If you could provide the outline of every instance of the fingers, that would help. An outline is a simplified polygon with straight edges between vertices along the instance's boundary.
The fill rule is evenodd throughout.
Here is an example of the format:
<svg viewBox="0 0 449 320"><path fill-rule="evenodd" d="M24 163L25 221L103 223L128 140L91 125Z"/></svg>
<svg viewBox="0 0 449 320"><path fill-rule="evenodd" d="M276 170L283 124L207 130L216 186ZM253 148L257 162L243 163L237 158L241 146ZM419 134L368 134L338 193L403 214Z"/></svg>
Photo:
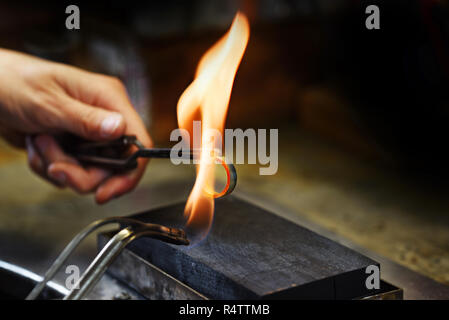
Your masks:
<svg viewBox="0 0 449 320"><path fill-rule="evenodd" d="M64 66L58 70L55 74L58 84L62 86L69 101L70 108L62 112L67 114L66 121L67 127L71 128L70 131L89 139L95 140L116 138L123 134L134 134L145 146L150 146L152 142L140 117L132 105L130 101L125 87L121 81L114 77L102 75L84 71L76 68ZM108 116L115 115L110 118Z"/></svg>
<svg viewBox="0 0 449 320"><path fill-rule="evenodd" d="M148 163L148 159L138 159L138 168L129 173L111 177L104 182L96 192L96 199L97 203L102 204L131 191L136 187L144 172ZM152 147L153 143L141 119L130 103L126 94L126 90L125 92L116 91L117 96L112 95L115 99L115 101L121 101L120 108L127 124L126 134L135 135L142 144L146 147Z"/></svg>
<svg viewBox="0 0 449 320"><path fill-rule="evenodd" d="M139 181L142 176L148 162L148 160L144 159L138 159L139 164L137 169L132 171L131 173L113 176L108 179L97 189L95 199L98 204L103 204L109 201L133 190L137 185Z"/></svg>
<svg viewBox="0 0 449 320"><path fill-rule="evenodd" d="M121 82L113 78L107 78L103 77L104 82L98 82L105 86L101 88L108 94L103 94L96 99L96 104L109 110L114 110L122 114L126 123L126 129L125 133L131 135L135 135L142 144L146 147L152 147L153 143L140 117L133 107L129 99L125 88ZM148 162L146 159L138 159L138 168L129 173L113 176L103 182L96 192L96 199L97 203L102 204L131 191L136 187L144 172Z"/></svg>
<svg viewBox="0 0 449 320"><path fill-rule="evenodd" d="M43 135L37 135L33 140L33 144L36 148L36 150L41 157L46 167L55 162L66 162L70 163L77 164L77 161L71 157L65 154L59 146L55 139L49 135L41 134Z"/></svg>
<svg viewBox="0 0 449 320"><path fill-rule="evenodd" d="M79 193L83 194L95 191L104 180L109 177L110 173L105 170L97 168L84 168L80 166L76 160L65 154L59 146L54 138L48 135L39 135L33 139L27 137L27 143L30 167L38 174L47 180L59 186L68 186Z"/></svg>
<svg viewBox="0 0 449 320"><path fill-rule="evenodd" d="M27 135L26 140L26 147L28 158L28 163L33 172L34 172L40 176L48 180L46 173L46 168L42 159L40 156L37 152L35 147L32 141L32 137Z"/></svg>
<svg viewBox="0 0 449 320"><path fill-rule="evenodd" d="M50 165L47 171L49 176L56 180L63 182L79 193L84 194L94 191L109 175L107 171L97 168L87 168L85 169L76 164L61 162L57 162Z"/></svg>
<svg viewBox="0 0 449 320"><path fill-rule="evenodd" d="M59 84L64 88L64 92L68 93L68 96L86 106L91 106L95 109L99 109L108 112L112 112L120 114L124 119L126 128L120 126L118 130L122 129L128 134L135 134L144 145L151 143L151 140L142 122L140 117L132 105L127 94L126 88L120 80L114 77L88 72L72 67L64 67L55 74ZM114 134L121 135L114 132Z"/></svg>
<svg viewBox="0 0 449 320"><path fill-rule="evenodd" d="M124 134L135 135L144 146L151 147L152 142L140 117L132 105L127 94L125 86L116 78L87 72L74 68L66 69L70 76L65 73L57 73L58 81L70 98L70 110L65 111L67 120L66 125L69 131L91 140L112 139ZM98 203L104 203L134 189L142 176L148 161L141 158L138 162L138 168L129 173L113 176L103 181L96 191L96 199Z"/></svg>
<svg viewBox="0 0 449 320"><path fill-rule="evenodd" d="M70 97L65 97L67 102L62 109L63 111L58 124L60 129L64 131L69 131L88 140L109 140L117 138L125 133L126 126L125 119L120 113L107 110L85 104Z"/></svg>

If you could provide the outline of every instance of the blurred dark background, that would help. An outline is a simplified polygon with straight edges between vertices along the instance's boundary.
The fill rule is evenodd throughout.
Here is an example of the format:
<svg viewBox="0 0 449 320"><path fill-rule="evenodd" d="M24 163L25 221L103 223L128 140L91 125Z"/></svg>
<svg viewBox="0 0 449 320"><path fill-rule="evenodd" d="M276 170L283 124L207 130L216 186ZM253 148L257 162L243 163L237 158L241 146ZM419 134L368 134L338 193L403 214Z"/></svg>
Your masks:
<svg viewBox="0 0 449 320"><path fill-rule="evenodd" d="M191 81L199 58L228 28L237 10L241 10L249 17L251 28L250 41L236 78L230 104L227 127L279 128L282 142L282 128L310 131L362 158L418 176L445 181L448 174L447 130L449 121L449 2L442 0L397 0L391 1L319 0L165 1L161 2L121 1L16 1L0 2L0 46L79 66L90 70L116 75L125 82L132 100L158 144L167 144L170 131L176 127L176 104L180 95ZM65 30L65 7L70 4L78 5L81 12L81 30ZM365 26L365 7L374 3L380 7L380 30L367 30Z"/></svg>

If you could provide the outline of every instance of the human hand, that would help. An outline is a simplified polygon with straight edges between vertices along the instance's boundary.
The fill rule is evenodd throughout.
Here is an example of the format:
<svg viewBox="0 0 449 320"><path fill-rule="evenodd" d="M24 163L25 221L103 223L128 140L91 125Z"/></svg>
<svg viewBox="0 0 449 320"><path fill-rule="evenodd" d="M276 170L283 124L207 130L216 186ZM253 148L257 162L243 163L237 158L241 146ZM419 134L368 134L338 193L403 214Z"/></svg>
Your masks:
<svg viewBox="0 0 449 320"><path fill-rule="evenodd" d="M112 140L124 134L136 135L145 147L152 147L152 142L141 119L132 106L122 83L116 78L86 71L70 66L52 62L0 48L0 134L13 145L26 147L30 166L34 172L49 181L61 187L67 186L82 194L95 192L97 203L104 203L133 189L141 178L147 163L146 159L139 159L138 168L126 174L114 175L106 170L95 167L82 167L77 160L65 154L52 135L67 132L92 140Z"/></svg>

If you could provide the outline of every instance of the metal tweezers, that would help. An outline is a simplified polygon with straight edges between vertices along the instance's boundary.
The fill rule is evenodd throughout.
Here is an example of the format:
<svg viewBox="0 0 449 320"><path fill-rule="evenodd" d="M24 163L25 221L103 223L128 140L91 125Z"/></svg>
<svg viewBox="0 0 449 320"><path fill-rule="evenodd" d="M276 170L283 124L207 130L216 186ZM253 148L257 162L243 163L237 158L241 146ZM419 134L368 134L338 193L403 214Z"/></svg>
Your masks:
<svg viewBox="0 0 449 320"><path fill-rule="evenodd" d="M119 223L123 228L113 236L98 254L72 289L63 299L66 300L79 300L85 297L105 272L108 267L125 247L131 242L141 237L148 237L157 239L174 244L188 245L189 241L186 237L185 232L181 229L167 227L155 224L141 222L135 219L120 217L111 217L95 221L78 233L64 249L52 265L45 274L43 280L38 283L26 298L26 300L32 300L36 299L45 287L48 281L52 279L69 257L79 245L83 239L97 229L108 224L112 224Z"/></svg>
<svg viewBox="0 0 449 320"><path fill-rule="evenodd" d="M172 148L145 148L143 144L133 135L124 135L119 138L111 141L105 141L97 142L82 140L73 136L64 136L63 139L59 138L59 141L65 152L74 157L83 164L96 166L114 171L126 171L134 169L138 166L137 158L164 158L169 159L172 155ZM227 181L225 189L219 193L215 193L215 197L218 198L232 193L237 183L237 176L235 168L233 164L226 161L221 157L215 157L222 165L226 171L227 177ZM190 149L178 155L179 158L190 159L194 159L200 154L200 150L194 149ZM133 151L133 146L138 148Z"/></svg>

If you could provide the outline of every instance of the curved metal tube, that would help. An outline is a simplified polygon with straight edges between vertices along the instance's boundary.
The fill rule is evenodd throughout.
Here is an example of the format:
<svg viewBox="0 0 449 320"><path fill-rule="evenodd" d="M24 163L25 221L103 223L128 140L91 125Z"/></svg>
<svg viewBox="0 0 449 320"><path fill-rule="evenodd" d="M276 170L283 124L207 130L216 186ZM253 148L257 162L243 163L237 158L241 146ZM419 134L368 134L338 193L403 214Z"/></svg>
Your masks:
<svg viewBox="0 0 449 320"><path fill-rule="evenodd" d="M189 243L183 230L174 228L170 228L155 224L145 223L134 219L122 217L111 217L92 222L77 234L64 249L52 265L45 274L41 282L40 281L26 298L26 300L32 300L36 299L48 283L60 269L69 257L84 239L91 233L97 229L107 224L116 223L128 225L128 227L121 230L133 230L135 227L141 233L145 233L149 235L152 233L154 238L160 239L164 241L176 244L183 244L185 245ZM122 241L127 240L123 233L120 232L116 234L118 240ZM122 247L114 248L111 243L109 251L110 249L112 254L118 249L117 254L121 251ZM91 265L97 260L104 250L104 248L95 259ZM85 275L90 267L85 271ZM130 235L134 234L134 230Z"/></svg>
<svg viewBox="0 0 449 320"><path fill-rule="evenodd" d="M26 300L32 300L36 299L48 283L60 269L64 263L77 247L78 247L82 240L86 238L90 233L94 231L100 227L110 223L116 222L114 217L110 217L112 218L108 218L94 221L78 233L70 242L64 249L44 275L43 279L37 284L26 298Z"/></svg>
<svg viewBox="0 0 449 320"><path fill-rule="evenodd" d="M110 239L86 270L82 277L78 281L70 292L62 300L81 300L99 280L106 270L107 268L126 245L136 236L130 227L128 227L115 234L113 238Z"/></svg>
<svg viewBox="0 0 449 320"><path fill-rule="evenodd" d="M149 237L159 239L164 241L173 242L172 236L163 230L152 230L143 228L139 228L135 231L133 227L127 227L114 235L103 248L86 270L69 294L65 296L63 300L79 300L83 299L101 278L109 266L127 245L133 241L141 237Z"/></svg>

